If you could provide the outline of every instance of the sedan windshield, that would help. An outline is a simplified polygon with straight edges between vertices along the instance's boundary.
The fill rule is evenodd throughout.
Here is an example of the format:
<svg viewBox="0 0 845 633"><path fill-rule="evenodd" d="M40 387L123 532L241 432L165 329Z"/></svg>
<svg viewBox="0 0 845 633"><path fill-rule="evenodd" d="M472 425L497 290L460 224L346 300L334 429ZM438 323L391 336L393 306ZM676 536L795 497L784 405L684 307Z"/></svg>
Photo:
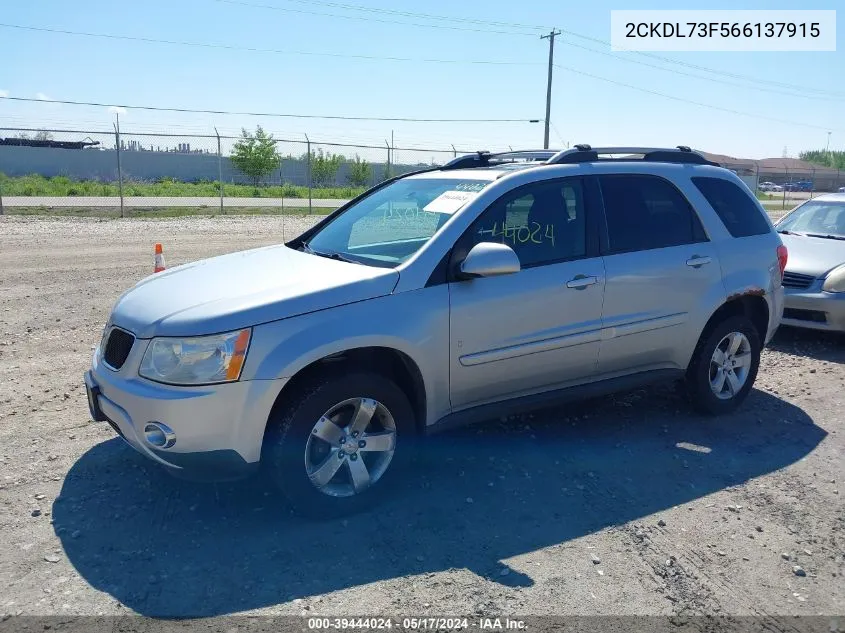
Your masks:
<svg viewBox="0 0 845 633"><path fill-rule="evenodd" d="M406 260L424 246L455 212L479 194L490 181L435 178L403 178L377 190L348 208L310 238L303 246L306 251L319 255L377 266L394 267Z"/></svg>
<svg viewBox="0 0 845 633"><path fill-rule="evenodd" d="M845 201L839 202L810 201L802 205L777 224L777 231L809 235L819 237L828 237L832 239L845 238Z"/></svg>

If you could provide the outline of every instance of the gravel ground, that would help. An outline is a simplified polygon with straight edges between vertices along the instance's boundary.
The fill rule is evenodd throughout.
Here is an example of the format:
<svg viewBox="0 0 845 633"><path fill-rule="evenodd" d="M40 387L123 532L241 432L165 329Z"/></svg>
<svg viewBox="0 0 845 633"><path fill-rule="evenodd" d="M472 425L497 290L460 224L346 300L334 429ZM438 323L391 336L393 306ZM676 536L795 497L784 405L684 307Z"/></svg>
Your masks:
<svg viewBox="0 0 845 633"><path fill-rule="evenodd" d="M425 456L431 462L396 496L372 512L340 521L314 523L295 517L261 480L214 486L173 480L121 443L107 425L90 422L81 378L112 303L125 288L152 271L152 243L163 242L168 265L291 238L309 219L258 216L148 220L0 218L0 548L0 614L202 616L239 613L364 615L713 614L756 615L845 614L845 484L845 365L845 342L837 337L783 329L764 354L757 386L740 412L714 420L695 415L670 385L652 388L509 420L499 420L435 438Z"/></svg>

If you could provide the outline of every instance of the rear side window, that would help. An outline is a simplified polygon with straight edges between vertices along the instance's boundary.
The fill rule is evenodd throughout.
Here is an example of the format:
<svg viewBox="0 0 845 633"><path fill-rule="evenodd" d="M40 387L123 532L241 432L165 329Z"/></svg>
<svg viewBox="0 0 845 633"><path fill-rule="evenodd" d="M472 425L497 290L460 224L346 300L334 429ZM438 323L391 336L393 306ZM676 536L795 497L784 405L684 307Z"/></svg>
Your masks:
<svg viewBox="0 0 845 633"><path fill-rule="evenodd" d="M749 195L734 183L720 178L706 177L692 177L692 182L701 192L716 212L733 237L742 237L765 234L771 231L770 227Z"/></svg>
<svg viewBox="0 0 845 633"><path fill-rule="evenodd" d="M656 249L707 241L701 224L690 204L674 185L660 177L634 174L600 176L600 181L606 216L610 253L617 253Z"/></svg>

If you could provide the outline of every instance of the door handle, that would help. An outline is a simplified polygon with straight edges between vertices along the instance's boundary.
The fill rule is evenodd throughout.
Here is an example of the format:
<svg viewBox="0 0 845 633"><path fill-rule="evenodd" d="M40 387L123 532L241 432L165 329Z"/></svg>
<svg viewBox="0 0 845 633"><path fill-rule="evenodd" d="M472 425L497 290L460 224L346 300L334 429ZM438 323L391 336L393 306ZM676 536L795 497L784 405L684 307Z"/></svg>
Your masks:
<svg viewBox="0 0 845 633"><path fill-rule="evenodd" d="M704 265L711 263L712 259L710 256L701 256L695 255L686 261L686 265L691 267L698 268Z"/></svg>
<svg viewBox="0 0 845 633"><path fill-rule="evenodd" d="M577 276L565 283L567 288L582 290L591 285L594 285L598 283L598 278L594 276L577 275Z"/></svg>

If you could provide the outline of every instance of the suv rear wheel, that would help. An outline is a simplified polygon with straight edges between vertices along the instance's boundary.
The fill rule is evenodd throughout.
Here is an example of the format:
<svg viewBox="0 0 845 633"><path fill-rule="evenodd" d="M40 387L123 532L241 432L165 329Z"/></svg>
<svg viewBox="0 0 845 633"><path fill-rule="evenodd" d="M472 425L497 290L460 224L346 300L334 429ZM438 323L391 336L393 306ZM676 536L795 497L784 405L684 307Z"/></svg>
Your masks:
<svg viewBox="0 0 845 633"><path fill-rule="evenodd" d="M268 473L299 512L317 516L339 516L364 509L387 491L412 453L416 437L413 411L407 397L395 383L376 373L355 373L343 375L334 374L318 378L297 391L300 395L293 401L275 410L270 419L263 449L262 462Z"/></svg>
<svg viewBox="0 0 845 633"><path fill-rule="evenodd" d="M695 406L706 413L720 414L732 411L742 403L752 388L759 366L761 350L760 337L752 322L746 316L733 316L721 322L703 337L696 348L686 374L687 390Z"/></svg>

